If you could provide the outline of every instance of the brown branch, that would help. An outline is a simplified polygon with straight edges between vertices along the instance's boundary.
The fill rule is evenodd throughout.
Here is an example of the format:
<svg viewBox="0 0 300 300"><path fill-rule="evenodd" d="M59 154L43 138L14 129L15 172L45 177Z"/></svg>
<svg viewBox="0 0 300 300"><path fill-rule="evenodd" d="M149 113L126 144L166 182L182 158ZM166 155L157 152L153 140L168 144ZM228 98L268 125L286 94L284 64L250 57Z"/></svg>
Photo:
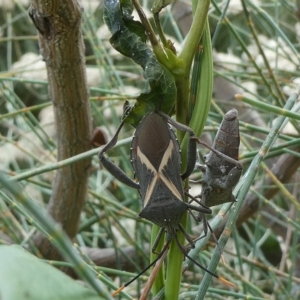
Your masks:
<svg viewBox="0 0 300 300"><path fill-rule="evenodd" d="M135 271L136 267L127 259L131 258L134 262L138 264L143 268L143 261L142 256L139 251L137 251L136 247L132 246L128 246L123 248L122 249L122 253L119 254L119 262L117 261L116 254L116 249L112 248L103 249L86 247L80 249L96 264L94 265L115 269L120 268L127 271ZM149 244L144 244L143 247L146 253L150 251Z"/></svg>
<svg viewBox="0 0 300 300"><path fill-rule="evenodd" d="M91 148L91 117L85 70L84 47L81 30L82 9L76 0L54 0L50 1L40 0L33 1L29 10L29 14L39 32L39 43L41 53L46 64L49 83L49 94L53 103L57 133L57 141L58 161L65 159L86 151ZM58 170L55 177L52 194L48 207L48 212L62 227L71 239L76 235L81 211L85 203L88 179L88 170L90 166L89 158ZM58 259L59 255L48 240L41 234L37 234L34 239L42 254L49 259Z"/></svg>

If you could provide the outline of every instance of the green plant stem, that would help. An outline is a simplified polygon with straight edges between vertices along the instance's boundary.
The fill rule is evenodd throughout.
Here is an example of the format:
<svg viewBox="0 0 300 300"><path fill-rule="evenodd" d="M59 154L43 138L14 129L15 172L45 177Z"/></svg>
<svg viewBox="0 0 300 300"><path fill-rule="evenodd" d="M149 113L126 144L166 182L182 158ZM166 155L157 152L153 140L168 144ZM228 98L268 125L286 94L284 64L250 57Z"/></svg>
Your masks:
<svg viewBox="0 0 300 300"><path fill-rule="evenodd" d="M165 285L165 299L168 300L174 299L178 299L180 287L182 267L183 255L177 245L173 238L170 248L169 253L169 258L167 264L166 276ZM178 232L177 237L180 244L184 244L184 237L182 232ZM182 226L186 227L187 221L187 214L185 214L181 220Z"/></svg>
<svg viewBox="0 0 300 300"><path fill-rule="evenodd" d="M258 65L249 50L247 46L240 36L233 27L227 18L224 18L224 23L226 24L233 35L239 43L249 60L253 65L269 92L275 100L279 103L278 97L277 96L273 91L270 85L268 80L263 72L263 71ZM212 1L213 4L216 10L219 14L223 14L222 13L215 1Z"/></svg>
<svg viewBox="0 0 300 300"><path fill-rule="evenodd" d="M204 33L202 42L203 52L201 56L199 56L201 66L199 75L197 82L197 92L195 96L195 105L194 105L189 126L193 129L194 133L198 136L202 133L208 114L210 106L213 87L213 60L212 55L211 40L208 21L207 19ZM188 145L188 135L185 135L183 140L181 144L182 152L182 157L185 158ZM185 166L185 161L183 161L183 166Z"/></svg>
<svg viewBox="0 0 300 300"><path fill-rule="evenodd" d="M181 52L178 57L183 60L186 64L186 67L189 72L191 67L191 66L197 46L203 33L206 20L210 3L210 1L208 0L203 0L201 1L195 1L195 3L198 3L195 8L193 21L191 27L187 36L186 41Z"/></svg>
<svg viewBox="0 0 300 300"><path fill-rule="evenodd" d="M238 94L237 96L236 94L236 99L251 105L252 106L258 107L260 109L264 110L269 113L271 112L277 114L288 117L295 120L300 121L300 114L292 112L287 109L282 108L266 103L252 99L244 97L243 95Z"/></svg>
<svg viewBox="0 0 300 300"><path fill-rule="evenodd" d="M255 3L256 2L247 0L247 5L253 9L262 20L265 20L268 25L274 30L276 34L284 40L284 41L289 47L294 54L297 59L297 61L293 61L294 64L295 62L295 65L299 65L300 59L299 54L297 50L291 41L287 36L274 21L267 12L262 9L258 6L257 7ZM292 57L291 60L292 61Z"/></svg>
<svg viewBox="0 0 300 300"><path fill-rule="evenodd" d="M205 33L203 39L204 54L201 57L201 71L199 76L198 87L194 111L190 123L191 127L198 136L203 129L210 105L212 91L213 73L211 44L209 30L209 26L206 15L204 21L205 27ZM182 254L175 242L173 241L170 248L169 257L167 268L165 291L165 299L178 299L181 278L182 266ZM189 91L189 78L188 76L180 82L180 85L177 85L178 91L178 98L176 110L177 114L176 119L185 125L189 111L188 99ZM183 140L183 133L178 132L179 141L181 141L182 155L182 164L185 168L186 160L185 162L188 142L188 135ZM183 235L180 231L178 234L178 239L181 244L185 241ZM187 218L186 214L182 219L181 223L186 229Z"/></svg>
<svg viewBox="0 0 300 300"><path fill-rule="evenodd" d="M262 167L265 172L272 180L275 184L278 189L283 195L287 201L291 202L294 207L300 212L300 205L297 201L297 200L280 181L272 172L266 165L263 161L262 166Z"/></svg>
<svg viewBox="0 0 300 300"><path fill-rule="evenodd" d="M276 213L276 215L280 216L284 222L285 221L288 224L292 224L299 232L300 230L300 225L288 216L286 216L288 215L277 207L279 206L277 206L266 198L261 194L257 192L254 188L251 188L251 192L257 195L264 203L266 205L270 206ZM284 277L289 275L282 273L284 274L279 274ZM300 283L300 278L296 278L299 282L297 283ZM276 270L272 271L276 273L278 271ZM295 278L294 279L292 280L295 280Z"/></svg>
<svg viewBox="0 0 300 300"><path fill-rule="evenodd" d="M27 113L29 111L39 110L49 106L53 104L50 102L45 103L31 106L29 107L25 107L15 111L4 114L3 113L0 117L0 120L6 118L10 118L14 116L18 116L21 113Z"/></svg>
<svg viewBox="0 0 300 300"><path fill-rule="evenodd" d="M140 19L142 23L145 28L145 31L150 42L152 46L153 51L156 56L157 60L171 72L175 77L179 77L181 78L184 73L185 67L185 63L180 58L176 57L175 53L171 50L166 47L167 42L162 31L158 18L158 14L154 12L154 17L159 27L159 34L162 35L162 39L163 45L159 42L154 33L153 29L144 12L138 0L132 0L133 4L139 15Z"/></svg>
<svg viewBox="0 0 300 300"><path fill-rule="evenodd" d="M13 82L24 83L37 84L44 85L48 85L48 81L36 80L29 79L25 78L17 77L3 77L3 73L1 78L0 76L0 82L6 81ZM92 87L88 90L91 92L97 92L106 94L111 95L119 95L119 92L108 88L107 89L95 87ZM123 99L132 97L132 95L125 95L124 93L123 98Z"/></svg>
<svg viewBox="0 0 300 300"><path fill-rule="evenodd" d="M11 180L18 181L29 178L33 176L51 171L58 169L73 163L77 161L83 160L89 157L91 157L99 153L99 148L91 150L90 150L83 153L64 160L41 167L24 172L15 176L11 177ZM124 139L125 140L119 141L118 141L115 147L118 147L125 144L130 142L132 139L132 137Z"/></svg>
<svg viewBox="0 0 300 300"><path fill-rule="evenodd" d="M159 42L156 37L154 33L153 29L146 16L138 0L132 0L132 2L139 16L142 23L145 28L146 33L149 40L152 46L153 47L159 45Z"/></svg>
<svg viewBox="0 0 300 300"><path fill-rule="evenodd" d="M168 46L166 37L165 36L162 29L159 17L159 13L153 13L153 16L157 31L158 31L159 36L162 43L165 48Z"/></svg>
<svg viewBox="0 0 300 300"><path fill-rule="evenodd" d="M247 19L247 23L249 28L250 28L254 41L259 50L259 52L261 55L263 59L265 65L267 69L277 91L279 103L282 106L285 102L285 96L283 93L282 89L281 89L277 80L274 75L274 73L266 56L262 46L261 45L257 34L251 19L250 14L245 3L245 0L240 1L242 4L244 13Z"/></svg>
<svg viewBox="0 0 300 300"><path fill-rule="evenodd" d="M287 149L286 148L294 146L299 146L300 144L300 139L295 138L295 139L285 143L274 145L275 146L271 148L266 158L273 157L274 157L273 152L275 152L277 156L286 152ZM250 158L252 158L260 151L256 150L254 151L250 151L246 153L246 154L242 156L243 159ZM291 150L297 157L299 154L300 153Z"/></svg>
<svg viewBox="0 0 300 300"><path fill-rule="evenodd" d="M156 277L153 283L152 290L153 294L157 294L164 286L164 271L162 267L157 273ZM160 227L156 225L153 225L151 236L151 245L153 245L157 237ZM163 250L162 249L164 244L164 238L163 240L164 234L163 236L160 240L158 245L157 246L156 252L158 252L158 253ZM152 249L150 249L150 263L156 259L157 257L158 256L154 253L152 253Z"/></svg>
<svg viewBox="0 0 300 300"><path fill-rule="evenodd" d="M189 106L190 82L190 75L192 62L198 45L204 30L205 25L210 1L205 0L198 3L195 8L194 18L189 32L187 36L186 41L181 52L178 56L179 59L185 62L185 71L183 76L176 82L177 90L176 117L176 119L181 123L186 124L187 118L189 114ZM179 141L181 142L183 138L183 134L179 133Z"/></svg>
<svg viewBox="0 0 300 300"><path fill-rule="evenodd" d="M190 122L190 126L198 137L202 133L209 111L210 107L213 88L213 61L211 39L208 19L207 17L205 25L202 44L203 48L203 52L201 60L201 67L196 97L195 105Z"/></svg>

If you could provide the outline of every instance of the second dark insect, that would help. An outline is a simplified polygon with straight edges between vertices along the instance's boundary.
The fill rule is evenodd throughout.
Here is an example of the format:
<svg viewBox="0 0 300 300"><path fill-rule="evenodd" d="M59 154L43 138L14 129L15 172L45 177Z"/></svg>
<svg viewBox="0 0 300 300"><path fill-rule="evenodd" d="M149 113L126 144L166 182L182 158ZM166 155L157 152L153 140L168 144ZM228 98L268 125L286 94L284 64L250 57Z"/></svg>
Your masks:
<svg viewBox="0 0 300 300"><path fill-rule="evenodd" d="M231 191L238 182L242 172L242 165L238 160L240 139L239 130L238 112L234 109L232 109L225 114L214 141L213 148L233 159L231 160L226 159L215 154L212 150L205 158L205 166L199 165L198 166L203 173L201 182L202 184L201 199L200 203L208 207L209 207L230 202L235 202L235 198ZM200 213L197 218L199 222L203 218L203 214Z"/></svg>

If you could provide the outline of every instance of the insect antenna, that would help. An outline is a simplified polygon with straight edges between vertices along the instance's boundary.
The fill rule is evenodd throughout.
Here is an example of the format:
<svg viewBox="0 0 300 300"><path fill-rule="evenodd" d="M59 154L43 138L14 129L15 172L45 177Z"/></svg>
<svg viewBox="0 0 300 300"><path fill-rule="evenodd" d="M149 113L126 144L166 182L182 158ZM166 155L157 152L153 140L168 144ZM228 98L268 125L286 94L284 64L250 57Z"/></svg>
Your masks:
<svg viewBox="0 0 300 300"><path fill-rule="evenodd" d="M156 259L149 264L149 265L133 278L122 286L112 293L112 296L115 296L119 294L124 288L128 286L138 278L142 275L149 269L154 265L155 265L157 261L161 258L168 248L170 244L171 240L172 239L169 239L164 246L162 250L158 255Z"/></svg>
<svg viewBox="0 0 300 300"><path fill-rule="evenodd" d="M143 300L148 299L148 296L156 278L161 267L164 261L167 254L167 251L165 251L161 257L157 262L153 268L145 286L144 287L142 293L140 297L140 300Z"/></svg>

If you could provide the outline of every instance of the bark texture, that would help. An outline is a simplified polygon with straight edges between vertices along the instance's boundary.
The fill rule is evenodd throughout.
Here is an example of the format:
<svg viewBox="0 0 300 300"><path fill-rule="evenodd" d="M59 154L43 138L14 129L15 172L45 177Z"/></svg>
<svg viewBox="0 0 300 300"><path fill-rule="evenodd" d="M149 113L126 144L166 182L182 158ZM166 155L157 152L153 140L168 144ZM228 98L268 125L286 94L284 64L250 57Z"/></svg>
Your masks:
<svg viewBox="0 0 300 300"><path fill-rule="evenodd" d="M57 157L58 161L65 159L86 151L91 148L91 117L85 69L84 46L81 30L82 9L76 0L47 0L32 1L29 13L39 33L39 40L40 50L47 67L49 86L49 94L53 104L57 134ZM76 236L81 211L85 203L88 181L88 172L90 164L90 158L72 164L57 171L53 184L52 196L48 206L48 212L64 229L71 239ZM49 259L58 259L59 255L48 239L41 234L37 234L34 239L43 256Z"/></svg>

